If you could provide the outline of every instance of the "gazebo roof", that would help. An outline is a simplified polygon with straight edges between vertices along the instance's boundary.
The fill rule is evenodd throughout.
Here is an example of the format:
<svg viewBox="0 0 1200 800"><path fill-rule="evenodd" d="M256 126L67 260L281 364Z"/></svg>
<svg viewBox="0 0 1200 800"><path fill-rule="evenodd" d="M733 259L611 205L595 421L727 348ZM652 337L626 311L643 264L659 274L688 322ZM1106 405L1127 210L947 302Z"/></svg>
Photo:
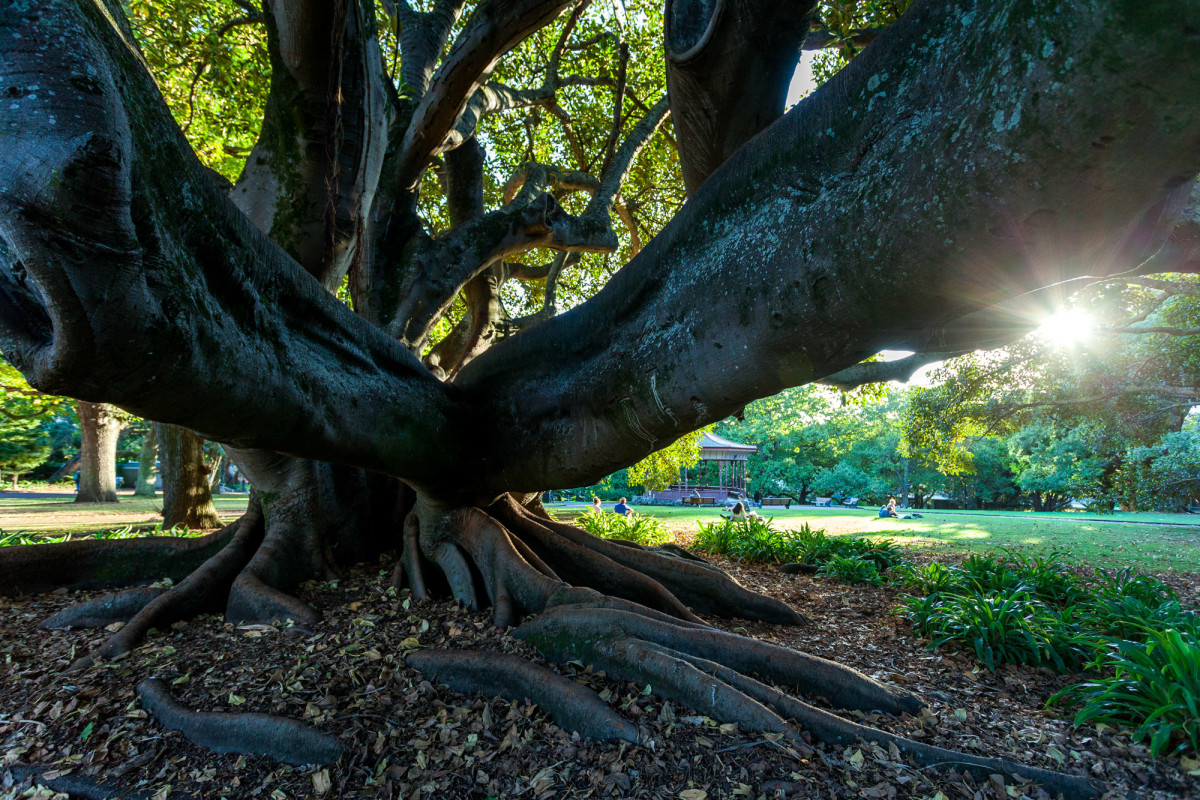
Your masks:
<svg viewBox="0 0 1200 800"><path fill-rule="evenodd" d="M756 446L732 441L710 432L705 432L702 436L700 442L700 456L702 460L727 460L731 458L742 458L759 450Z"/></svg>

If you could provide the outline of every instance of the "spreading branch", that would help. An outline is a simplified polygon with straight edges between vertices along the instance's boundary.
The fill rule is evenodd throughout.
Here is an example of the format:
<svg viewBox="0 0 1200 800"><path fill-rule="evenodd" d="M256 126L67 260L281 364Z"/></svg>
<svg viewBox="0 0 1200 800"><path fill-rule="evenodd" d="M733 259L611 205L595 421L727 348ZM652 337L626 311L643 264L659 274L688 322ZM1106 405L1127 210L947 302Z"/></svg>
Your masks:
<svg viewBox="0 0 1200 800"><path fill-rule="evenodd" d="M492 264L511 255L540 247L571 252L613 252L619 244L610 216L620 186L640 151L664 120L669 105L664 98L631 130L600 179L575 171L563 171L541 164L525 164L505 188L506 206L457 227L438 240L429 242L429 247L415 260L419 268L410 270L401 290L395 293L401 300L388 329L391 334L415 348L421 347L433 325L461 289ZM569 215L553 196L556 191L592 191L592 196L582 215Z"/></svg>
<svg viewBox="0 0 1200 800"><path fill-rule="evenodd" d="M494 68L500 57L559 14L572 0L520 0L513 2L488 1L479 6L430 83L429 89L417 105L403 140L395 167L398 185L405 189L413 189L428 164L457 123L468 102Z"/></svg>

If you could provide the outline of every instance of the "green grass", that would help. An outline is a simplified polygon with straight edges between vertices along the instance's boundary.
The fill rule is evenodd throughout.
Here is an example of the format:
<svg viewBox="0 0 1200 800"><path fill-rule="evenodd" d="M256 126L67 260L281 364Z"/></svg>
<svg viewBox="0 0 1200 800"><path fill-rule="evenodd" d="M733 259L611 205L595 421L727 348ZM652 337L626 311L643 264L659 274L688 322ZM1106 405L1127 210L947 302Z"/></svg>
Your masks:
<svg viewBox="0 0 1200 800"><path fill-rule="evenodd" d="M7 535L18 533L49 537L103 530L115 530L130 526L154 525L162 519L156 516L161 512L163 501L161 494L153 499L122 495L116 504L75 503L72 498L50 498L36 495L11 498L0 498L0 533ZM234 520L245 511L248 498L244 495L218 495L213 498L219 515L226 522ZM66 487L65 492L69 493L72 487Z"/></svg>
<svg viewBox="0 0 1200 800"><path fill-rule="evenodd" d="M1183 514L1137 513L1102 515L1079 513L983 512L933 511L921 511L923 518L912 520L879 519L876 509L849 510L806 507L787 510L771 507L760 512L773 519L776 530L797 530L806 523L833 536L886 536L907 549L926 550L942 558L978 553L999 554L1007 550L1019 550L1033 557L1066 550L1072 563L1114 568L1135 567L1160 572L1200 572L1200 516ZM672 530L693 532L699 522L718 520L718 510L700 510L685 507L639 506L636 511L663 519ZM564 518L569 518L579 506L562 507L551 503L550 508ZM1171 525L1138 524L1161 522L1176 523Z"/></svg>

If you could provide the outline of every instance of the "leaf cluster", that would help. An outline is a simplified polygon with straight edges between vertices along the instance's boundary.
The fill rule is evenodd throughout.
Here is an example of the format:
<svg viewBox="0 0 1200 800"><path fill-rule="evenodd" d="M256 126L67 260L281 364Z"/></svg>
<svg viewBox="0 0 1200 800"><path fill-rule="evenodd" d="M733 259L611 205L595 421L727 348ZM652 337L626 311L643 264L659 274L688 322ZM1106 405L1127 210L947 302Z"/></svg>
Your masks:
<svg viewBox="0 0 1200 800"><path fill-rule="evenodd" d="M901 585L924 594L907 598L901 610L919 632L931 638L931 649L954 643L969 646L982 664L993 671L1006 663L1039 665L1061 671L1096 670L1099 676L1059 691L1050 701L1080 707L1074 723L1101 722L1134 727L1134 740L1150 739L1151 753L1158 755L1173 747L1197 749L1200 736L1200 615L1182 607L1172 590L1153 576L1130 569L1111 571L1101 568L1084 578L1066 567L1059 552L1043 558L1011 553L1001 558L973 555L956 568L937 563L901 570Z"/></svg>

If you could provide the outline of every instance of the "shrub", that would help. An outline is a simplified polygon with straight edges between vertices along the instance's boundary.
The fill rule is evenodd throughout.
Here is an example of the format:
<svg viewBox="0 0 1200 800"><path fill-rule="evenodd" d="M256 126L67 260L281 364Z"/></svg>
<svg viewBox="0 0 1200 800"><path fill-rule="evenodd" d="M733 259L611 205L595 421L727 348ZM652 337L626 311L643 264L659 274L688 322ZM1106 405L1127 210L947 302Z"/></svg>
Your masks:
<svg viewBox="0 0 1200 800"><path fill-rule="evenodd" d="M890 539L875 539L864 538L848 540L847 549L854 552L858 559L871 562L879 572L885 572L906 565L907 559L902 548Z"/></svg>
<svg viewBox="0 0 1200 800"><path fill-rule="evenodd" d="M883 577L879 572L874 562L859 558L834 555L820 566L817 575L834 578L844 583L864 583L877 586L883 583Z"/></svg>
<svg viewBox="0 0 1200 800"><path fill-rule="evenodd" d="M969 594L931 595L907 604L907 614L918 630L932 639L931 648L936 648L948 642L957 640L971 644L979 660L993 671L1004 662L1042 664L1042 649L1038 640L1037 608L1025 587L1018 588L986 596L977 592Z"/></svg>
<svg viewBox="0 0 1200 800"><path fill-rule="evenodd" d="M652 516L641 515L633 512L627 515L612 513L595 513L588 511L575 520L578 525L597 537L609 539L620 539L646 546L654 546L669 540L672 536L661 520Z"/></svg>
<svg viewBox="0 0 1200 800"><path fill-rule="evenodd" d="M1175 592L1168 586L1154 576L1143 573L1131 568L1126 568L1112 572L1098 567L1092 580L1094 594L1103 598L1118 599L1133 597L1147 605L1158 606L1177 599Z"/></svg>
<svg viewBox="0 0 1200 800"><path fill-rule="evenodd" d="M908 566L899 570L898 581L907 589L926 595L930 595L952 591L961 587L960 572L939 562L932 562L924 566Z"/></svg>
<svg viewBox="0 0 1200 800"><path fill-rule="evenodd" d="M1053 552L1047 556L1028 556L1007 550L1006 554L1011 571L1016 574L1019 580L1030 588L1035 596L1048 601L1065 604L1072 604L1084 598L1087 593L1080 585L1079 580L1062 560L1064 554L1060 551Z"/></svg>
<svg viewBox="0 0 1200 800"><path fill-rule="evenodd" d="M724 555L730 552L739 533L736 523L730 520L722 520L709 523L701 522L699 526L698 534L693 546L698 550L716 555Z"/></svg>
<svg viewBox="0 0 1200 800"><path fill-rule="evenodd" d="M1113 670L1110 676L1069 686L1054 695L1049 702L1080 707L1073 720L1076 725L1094 722L1135 727L1132 737L1135 742L1149 739L1151 754L1156 756L1166 751L1190 748L1194 751L1200 750L1200 641L1196 637L1172 628L1157 630L1146 628L1143 641L1112 640L1101 667Z"/></svg>
<svg viewBox="0 0 1200 800"><path fill-rule="evenodd" d="M970 645L981 662L994 672L1002 663L1014 663L1052 666L1061 671L1078 668L1090 658L1095 641L1073 616L1060 614L1035 598L1026 585L1019 586L993 593L934 594L921 598L908 598L902 611L920 632L932 638L931 649L955 640Z"/></svg>

